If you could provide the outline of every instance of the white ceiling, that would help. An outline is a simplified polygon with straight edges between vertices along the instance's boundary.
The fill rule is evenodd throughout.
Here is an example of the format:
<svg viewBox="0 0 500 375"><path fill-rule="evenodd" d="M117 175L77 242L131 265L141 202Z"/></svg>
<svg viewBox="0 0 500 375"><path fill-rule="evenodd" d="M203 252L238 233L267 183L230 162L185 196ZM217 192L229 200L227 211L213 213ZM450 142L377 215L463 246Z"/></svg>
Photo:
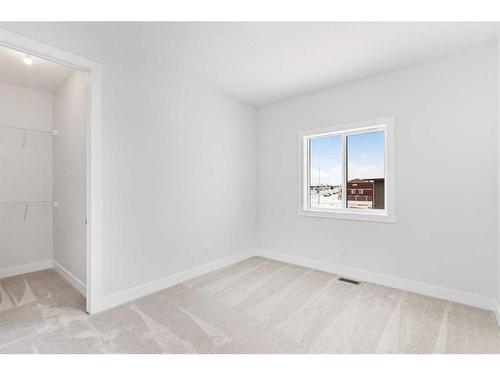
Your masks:
<svg viewBox="0 0 500 375"><path fill-rule="evenodd" d="M33 64L29 66L24 64L22 60L27 54L11 49L0 46L0 82L10 83L38 90L50 92L54 92L59 86L74 70L69 67L32 56Z"/></svg>
<svg viewBox="0 0 500 375"><path fill-rule="evenodd" d="M255 106L259 106L340 83L392 70L416 62L448 54L494 40L499 32L499 23L365 23L361 22L347 23L331 22L321 23L273 22L269 23L163 22L141 23L101 22L97 23L51 23L43 26L57 29L59 33L72 34L77 40L85 38L104 48L116 49L139 58L172 67L229 95Z"/></svg>

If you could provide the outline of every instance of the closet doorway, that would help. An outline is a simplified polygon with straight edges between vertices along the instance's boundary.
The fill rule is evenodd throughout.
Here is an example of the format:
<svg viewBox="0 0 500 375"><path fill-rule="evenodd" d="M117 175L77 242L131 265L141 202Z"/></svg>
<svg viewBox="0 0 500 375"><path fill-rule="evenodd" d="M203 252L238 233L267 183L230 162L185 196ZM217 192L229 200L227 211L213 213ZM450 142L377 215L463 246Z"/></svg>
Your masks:
<svg viewBox="0 0 500 375"><path fill-rule="evenodd" d="M99 310L99 279L101 201L100 170L100 66L90 61L23 37L1 31L0 39L0 311L17 307L59 294L61 298L78 292L87 300L80 307L91 313Z"/></svg>

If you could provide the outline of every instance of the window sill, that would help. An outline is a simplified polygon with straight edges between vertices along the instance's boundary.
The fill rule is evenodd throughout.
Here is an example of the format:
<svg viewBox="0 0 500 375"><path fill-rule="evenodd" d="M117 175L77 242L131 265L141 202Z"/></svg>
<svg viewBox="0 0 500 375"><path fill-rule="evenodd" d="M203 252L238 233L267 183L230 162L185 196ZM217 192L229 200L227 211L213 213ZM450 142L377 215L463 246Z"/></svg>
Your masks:
<svg viewBox="0 0 500 375"><path fill-rule="evenodd" d="M300 209L298 213L299 215L304 216L325 218L346 220L361 221L377 222L386 223L395 223L395 214L390 214L385 210L379 213L372 212L358 212L350 210L334 210Z"/></svg>

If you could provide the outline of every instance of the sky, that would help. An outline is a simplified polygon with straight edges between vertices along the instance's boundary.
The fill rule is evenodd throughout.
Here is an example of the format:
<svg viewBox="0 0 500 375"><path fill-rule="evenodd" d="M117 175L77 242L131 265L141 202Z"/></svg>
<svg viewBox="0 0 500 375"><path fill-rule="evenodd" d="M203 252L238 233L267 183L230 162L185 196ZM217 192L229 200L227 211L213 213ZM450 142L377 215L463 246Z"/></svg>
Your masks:
<svg viewBox="0 0 500 375"><path fill-rule="evenodd" d="M348 159L348 179L361 178L369 178L384 177L384 131L349 136L347 137ZM341 136L331 136L311 140L310 148L311 156L311 185L317 185L319 181L323 184L340 185L342 180L341 149Z"/></svg>

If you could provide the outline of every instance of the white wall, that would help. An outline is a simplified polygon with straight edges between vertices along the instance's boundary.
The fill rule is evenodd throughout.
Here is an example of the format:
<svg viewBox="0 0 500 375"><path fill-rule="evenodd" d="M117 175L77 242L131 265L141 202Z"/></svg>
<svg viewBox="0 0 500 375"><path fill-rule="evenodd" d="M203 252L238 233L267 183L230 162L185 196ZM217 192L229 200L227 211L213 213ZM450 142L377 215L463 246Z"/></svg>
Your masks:
<svg viewBox="0 0 500 375"><path fill-rule="evenodd" d="M492 297L495 293L497 258L496 224L497 194L496 134L497 88L496 45L489 45L429 62L425 62L386 74L345 84L259 109L257 116L258 129L259 231L259 246L265 249L357 268L368 271ZM297 131L330 125L394 115L396 119L396 224L388 224L305 217L297 216ZM340 256L343 248L349 250L346 257Z"/></svg>
<svg viewBox="0 0 500 375"><path fill-rule="evenodd" d="M2 23L3 27L103 63L103 138L104 212L103 233L104 249L103 288L106 295L154 280L253 248L256 235L256 170L254 110L175 72L154 66L150 61L139 62L125 55L106 49L100 49L91 38L65 32L63 24L35 23Z"/></svg>
<svg viewBox="0 0 500 375"><path fill-rule="evenodd" d="M53 94L53 119L54 127L59 132L53 146L54 156L53 176L54 180L54 199L58 201L59 205L54 211L54 260L82 283L86 284L86 226L85 222L86 214L86 179L87 95L86 74L75 70Z"/></svg>
<svg viewBox="0 0 500 375"><path fill-rule="evenodd" d="M113 68L104 79L104 224L104 262L105 292L109 293L153 280L252 248L255 232L255 162L253 110L212 91L171 74L139 65L135 66L120 65ZM205 245L210 248L205 256Z"/></svg>
<svg viewBox="0 0 500 375"><path fill-rule="evenodd" d="M7 268L22 266L52 259L52 204L32 207L28 211L25 223L24 218L24 207L20 205L12 206L2 204L2 202L33 201L52 201L52 137L31 132L27 133L25 148L22 148L24 132L0 128L0 274ZM10 84L0 83L0 124L19 127L29 127L47 130L52 130L52 94Z"/></svg>

